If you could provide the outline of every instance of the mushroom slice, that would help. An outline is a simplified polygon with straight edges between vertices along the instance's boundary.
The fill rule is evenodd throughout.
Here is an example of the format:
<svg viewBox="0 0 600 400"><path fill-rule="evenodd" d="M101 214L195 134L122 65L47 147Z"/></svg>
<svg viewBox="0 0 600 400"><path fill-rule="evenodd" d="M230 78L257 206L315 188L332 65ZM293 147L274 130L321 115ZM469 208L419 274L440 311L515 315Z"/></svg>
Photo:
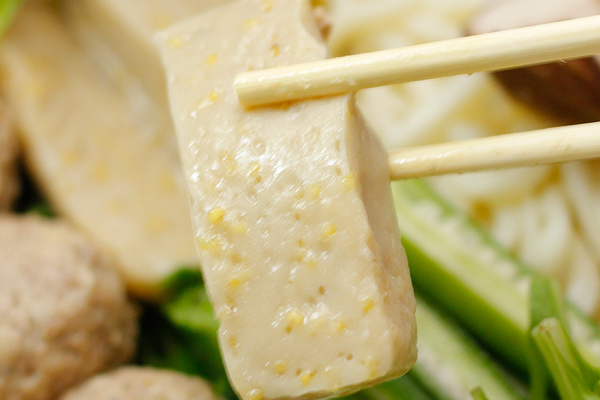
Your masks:
<svg viewBox="0 0 600 400"><path fill-rule="evenodd" d="M598 63L599 58L596 56L563 62L546 64L496 72L495 77L514 97L553 118L565 123L580 123L600 120L600 67ZM494 4L471 23L469 33L478 34L590 16L600 14L600 2L593 0L508 0Z"/></svg>

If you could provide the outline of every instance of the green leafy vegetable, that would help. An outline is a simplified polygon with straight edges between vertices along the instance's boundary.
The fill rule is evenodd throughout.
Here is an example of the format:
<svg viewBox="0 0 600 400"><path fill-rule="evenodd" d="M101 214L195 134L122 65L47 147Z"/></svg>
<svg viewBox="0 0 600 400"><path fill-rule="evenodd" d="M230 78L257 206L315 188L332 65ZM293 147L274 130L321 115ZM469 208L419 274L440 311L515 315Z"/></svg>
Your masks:
<svg viewBox="0 0 600 400"><path fill-rule="evenodd" d="M559 320L553 317L543 320L532 332L534 340L545 360L560 394L562 400L600 400L600 370L592 366L583 359Z"/></svg>
<svg viewBox="0 0 600 400"><path fill-rule="evenodd" d="M425 182L418 180L392 182L392 187L398 220L408 258L414 285L424 295L435 302L437 306L453 315L470 330L473 335L486 344L497 354L524 372L529 370L529 338L530 326L528 293L530 280L540 274L529 269L496 243L492 238L465 215L452 207L431 190ZM600 365L600 355L595 344L600 338L600 327L572 306L566 306L566 314L573 331L573 339L582 355L590 362Z"/></svg>
<svg viewBox="0 0 600 400"><path fill-rule="evenodd" d="M7 29L16 15L23 0L0 0L0 37L4 34Z"/></svg>
<svg viewBox="0 0 600 400"><path fill-rule="evenodd" d="M419 358L410 373L419 383L438 398L446 400L455 400L467 398L474 387L481 386L496 400L515 400L524 399L523 388L513 379L465 332L453 321L440 313L421 297L417 297L417 317Z"/></svg>
<svg viewBox="0 0 600 400"><path fill-rule="evenodd" d="M488 398L481 387L477 387L471 391L471 395L473 399L474 400L488 400Z"/></svg>
<svg viewBox="0 0 600 400"><path fill-rule="evenodd" d="M371 388L365 389L355 394L344 398L347 400L434 400L435 398L426 393L410 375L405 375L403 377L383 383Z"/></svg>
<svg viewBox="0 0 600 400"><path fill-rule="evenodd" d="M553 279L540 276L534 276L531 281L530 290L530 330L532 330L541 323L544 319L551 318L555 318L567 326L566 319L566 312L561 292L559 286ZM534 341L533 336L530 335L528 352L529 360L530 384L531 400L543 400L547 399L548 388L551 382L549 372L542 354L539 350Z"/></svg>

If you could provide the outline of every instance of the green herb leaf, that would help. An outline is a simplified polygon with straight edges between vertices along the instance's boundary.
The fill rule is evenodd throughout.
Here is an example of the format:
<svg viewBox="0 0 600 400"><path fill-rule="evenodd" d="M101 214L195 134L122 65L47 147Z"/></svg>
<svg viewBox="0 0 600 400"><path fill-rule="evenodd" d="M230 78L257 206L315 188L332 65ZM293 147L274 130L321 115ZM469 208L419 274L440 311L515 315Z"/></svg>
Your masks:
<svg viewBox="0 0 600 400"><path fill-rule="evenodd" d="M350 400L355 397L364 400L431 400L435 399L425 392L411 376L407 375L400 378L382 383L370 388L365 389L353 396L350 396L346 399Z"/></svg>
<svg viewBox="0 0 600 400"><path fill-rule="evenodd" d="M541 276L533 276L531 281L530 290L530 332L544 320L548 318L555 318L559 321L566 327L565 307L560 289L556 281L550 278ZM530 392L532 400L546 400L549 386L551 382L551 377L542 354L536 345L533 338L530 333L529 338L528 358L529 362L530 384Z"/></svg>
<svg viewBox="0 0 600 400"><path fill-rule="evenodd" d="M16 15L20 7L22 0L0 0L0 37L4 34Z"/></svg>
<svg viewBox="0 0 600 400"><path fill-rule="evenodd" d="M532 332L533 338L543 357L557 387L562 400L575 400L579 399L590 400L600 400L598 392L600 377L600 371L586 362L577 350L560 321L554 317L543 320Z"/></svg>
<svg viewBox="0 0 600 400"><path fill-rule="evenodd" d="M473 389L470 393L473 399L474 400L488 400L488 399L483 390L481 387L476 387L478 388Z"/></svg>

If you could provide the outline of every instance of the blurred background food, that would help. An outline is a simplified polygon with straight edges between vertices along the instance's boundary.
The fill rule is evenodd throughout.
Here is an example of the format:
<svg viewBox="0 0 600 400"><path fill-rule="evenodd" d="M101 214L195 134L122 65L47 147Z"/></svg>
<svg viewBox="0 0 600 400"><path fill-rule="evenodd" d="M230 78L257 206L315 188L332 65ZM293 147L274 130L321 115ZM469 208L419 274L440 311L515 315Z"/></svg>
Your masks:
<svg viewBox="0 0 600 400"><path fill-rule="evenodd" d="M96 243L115 257L118 267L130 290L137 295L148 298L158 296L160 281L176 270L179 265L197 263L186 195L168 111L156 112L152 102L145 94L135 93L136 85L125 76L118 83L115 77L103 73L86 54L56 10L45 4L26 3L0 47L0 67L3 73L2 89L15 119L27 169L43 194L57 211L93 237Z"/></svg>
<svg viewBox="0 0 600 400"><path fill-rule="evenodd" d="M82 384L68 391L60 400L174 400L217 400L210 387L204 380L171 371L161 370L148 367L121 367L111 372L98 375Z"/></svg>
<svg viewBox="0 0 600 400"><path fill-rule="evenodd" d="M439 192L486 227L498 241L516 254L525 263L545 273L558 278L569 297L588 313L598 315L600 295L600 222L594 199L599 188L593 161L578 163L439 177L429 180ZM358 94L359 104L367 119L389 148L427 144L504 134L558 125L562 115L549 118L514 100L490 74L475 74L366 90ZM366 2L358 0L332 0L331 7L332 31L330 37L330 48L336 56L379 50L464 36L470 30L483 31L482 20L504 8L511 8L501 17L493 16L502 23L483 21L490 31L589 15L599 7L595 1L548 1L438 0L377 0ZM551 88L566 84L561 72L556 79L544 81L538 85ZM584 92L563 99L572 106L586 99ZM591 120L590 114L583 117L568 114L568 121ZM589 85L583 81L578 87L586 86L587 91L593 91L599 80ZM592 109L599 110L600 103L595 102ZM542 7L549 15L538 12Z"/></svg>

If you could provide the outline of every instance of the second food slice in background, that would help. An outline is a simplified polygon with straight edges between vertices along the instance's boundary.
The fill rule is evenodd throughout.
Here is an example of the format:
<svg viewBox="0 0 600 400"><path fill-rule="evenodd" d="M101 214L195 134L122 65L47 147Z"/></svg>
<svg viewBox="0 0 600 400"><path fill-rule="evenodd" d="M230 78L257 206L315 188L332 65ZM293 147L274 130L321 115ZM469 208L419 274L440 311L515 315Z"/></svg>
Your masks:
<svg viewBox="0 0 600 400"><path fill-rule="evenodd" d="M187 200L176 148L167 145L173 132L160 126L150 126L137 119L127 98L112 86L91 64L54 11L43 5L32 3L25 6L0 47L0 68L6 78L2 82L2 90L15 117L29 170L55 210L83 229L102 248L113 254L130 291L138 296L155 297L160 293L160 282L183 264L197 264Z"/></svg>

